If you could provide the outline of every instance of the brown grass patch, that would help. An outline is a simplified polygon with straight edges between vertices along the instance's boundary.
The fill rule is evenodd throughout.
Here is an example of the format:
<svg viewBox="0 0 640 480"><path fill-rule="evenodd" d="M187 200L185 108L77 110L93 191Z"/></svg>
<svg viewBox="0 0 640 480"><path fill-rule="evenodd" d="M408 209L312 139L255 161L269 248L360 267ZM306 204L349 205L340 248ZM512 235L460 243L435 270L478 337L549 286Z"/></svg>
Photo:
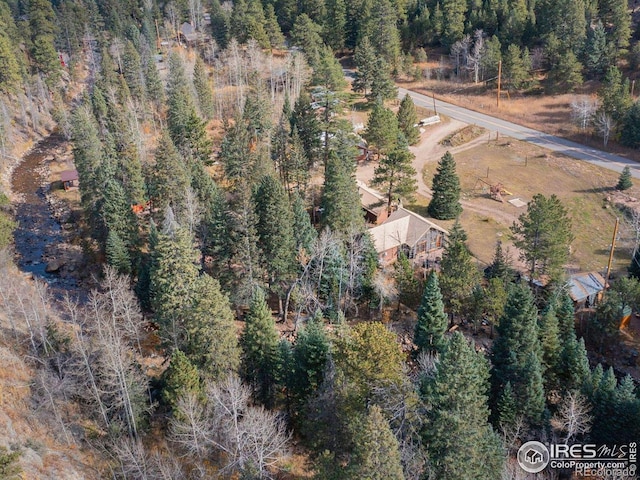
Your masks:
<svg viewBox="0 0 640 480"><path fill-rule="evenodd" d="M444 146L449 147L456 147L467 143L477 138L485 133L487 129L474 125L469 125L447 136L442 140L439 143Z"/></svg>
<svg viewBox="0 0 640 480"><path fill-rule="evenodd" d="M607 264L612 234L616 216L623 216L606 201L618 180L617 173L584 162L553 154L526 143L510 139L509 141L491 142L459 153L455 155L464 200L471 202L477 211L466 208L461 217L461 222L469 237L469 246L476 257L484 264L491 261L496 241L500 238L507 246L512 245L509 229L513 220L526 211L526 207L517 208L506 202L514 197L528 203L537 192L547 195L555 194L562 200L570 215L575 236L569 268L573 270L596 270L602 272ZM614 259L614 269L623 273L630 261L630 250L633 236L629 226L622 221ZM490 198L488 192L490 184L502 183L512 195L505 195L505 203L501 203ZM423 171L423 177L429 186L437 164L428 162ZM418 212L423 214L428 201L424 197L417 202ZM628 193L634 197L640 197L640 186L634 186ZM446 222L439 222L447 229L450 225ZM517 252L512 248L513 255L517 258Z"/></svg>

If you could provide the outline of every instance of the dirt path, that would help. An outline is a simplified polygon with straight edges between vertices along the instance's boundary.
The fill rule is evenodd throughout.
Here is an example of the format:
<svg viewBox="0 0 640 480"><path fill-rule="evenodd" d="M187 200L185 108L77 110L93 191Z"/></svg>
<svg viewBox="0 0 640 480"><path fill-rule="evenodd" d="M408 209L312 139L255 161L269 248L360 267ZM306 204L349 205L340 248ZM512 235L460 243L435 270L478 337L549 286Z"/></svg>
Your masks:
<svg viewBox="0 0 640 480"><path fill-rule="evenodd" d="M440 145L440 141L450 134L466 126L466 123L453 119L449 119L445 122L428 127L426 131L421 137L420 143L409 148L416 155L412 165L416 171L416 178L418 185L417 193L428 198L432 196L431 189L425 184L422 173L425 165L429 163L435 163L442 157L447 150L454 154L474 147L487 141L488 133L458 147L450 148ZM490 217L506 225L511 225L517 218L517 214L504 211L498 207L494 208L484 205L480 205L476 202L461 200L462 206L467 210L481 215ZM357 179L368 184L373 177L377 162L369 161L359 166L356 173Z"/></svg>

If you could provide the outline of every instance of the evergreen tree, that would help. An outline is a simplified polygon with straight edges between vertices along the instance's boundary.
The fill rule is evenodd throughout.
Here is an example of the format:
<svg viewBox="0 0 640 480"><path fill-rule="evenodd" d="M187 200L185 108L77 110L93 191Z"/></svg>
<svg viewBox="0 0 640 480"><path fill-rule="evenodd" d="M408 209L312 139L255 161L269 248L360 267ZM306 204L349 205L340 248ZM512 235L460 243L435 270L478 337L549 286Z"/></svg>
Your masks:
<svg viewBox="0 0 640 480"><path fill-rule="evenodd" d="M344 160L338 157L336 153L332 151L329 156L325 172L324 188L322 197L323 217L323 224L333 231L345 235L351 232L364 230L364 218L357 186L353 171L353 167Z"/></svg>
<svg viewBox="0 0 640 480"><path fill-rule="evenodd" d="M562 274L562 269L569 257L569 246L574 237L571 231L571 221L568 217L567 211L556 195L552 195L548 198L541 194L536 194L528 205L526 213L521 214L517 222L510 228L515 236L514 244L521 252L521 259L529 264L528 273L531 279L538 278L542 275L548 274L553 279L558 279Z"/></svg>
<svg viewBox="0 0 640 480"><path fill-rule="evenodd" d="M167 131L164 130L159 139L155 154L155 166L149 170L147 177L147 181L149 197L154 209L162 213L166 211L167 205L178 211L184 206L185 196L190 185L190 181L189 174L172 141Z"/></svg>
<svg viewBox="0 0 640 480"><path fill-rule="evenodd" d="M518 403L518 412L534 425L540 425L544 411L544 392L542 384L542 375L539 357L541 349L538 337L537 313L532 294L528 287L523 284L516 284L510 291L505 309L498 328L499 337L494 343L492 350L492 362L494 367L492 371L492 378L495 396L510 382Z"/></svg>
<svg viewBox="0 0 640 480"><path fill-rule="evenodd" d="M485 275L487 279L491 279L496 278L502 280L505 284L513 278L513 271L510 265L509 259L502 249L502 241L497 242L492 262L485 271Z"/></svg>
<svg viewBox="0 0 640 480"><path fill-rule="evenodd" d="M557 61L552 67L547 77L547 81L550 91L558 93L564 93L572 91L583 83L583 78L581 72L583 68L573 51L570 50L559 55Z"/></svg>
<svg viewBox="0 0 640 480"><path fill-rule="evenodd" d="M197 278L190 294L192 302L188 309L184 324L186 338L183 349L190 361L208 378L215 380L225 379L228 374L237 370L240 362L240 351L236 335L235 319L229 303L227 295L222 292L219 282L208 275L204 274Z"/></svg>
<svg viewBox="0 0 640 480"><path fill-rule="evenodd" d="M0 92L7 93L14 93L20 81L20 74L19 65L10 40L7 36L0 34Z"/></svg>
<svg viewBox="0 0 640 480"><path fill-rule="evenodd" d="M444 335L448 326L448 318L444 311L444 305L438 282L437 274L432 270L427 280L420 306L417 313L417 321L414 334L414 342L418 348L418 352L424 351L429 352L442 353L446 344L446 340Z"/></svg>
<svg viewBox="0 0 640 480"><path fill-rule="evenodd" d="M400 133L396 146L388 155L381 157L378 165L374 171L374 176L371 181L371 186L382 187L387 199L387 204L388 210L391 210L392 203L394 199L413 200L415 192L417 191L417 182L415 178L416 171L411 164L415 157L409 150L404 135Z"/></svg>
<svg viewBox="0 0 640 480"><path fill-rule="evenodd" d="M622 126L620 133L620 140L623 145L633 148L640 148L640 101L636 101L627 111L623 119Z"/></svg>
<svg viewBox="0 0 640 480"><path fill-rule="evenodd" d="M291 119L291 131L298 131L306 156L312 166L319 157L320 147L320 125L315 113L311 105L311 99L308 93L303 90L295 104Z"/></svg>
<svg viewBox="0 0 640 480"><path fill-rule="evenodd" d="M508 381L500 393L497 401L498 423L499 428L504 431L511 427L516 425L518 417L518 409L517 400L510 383Z"/></svg>
<svg viewBox="0 0 640 480"><path fill-rule="evenodd" d="M261 138L268 138L273 126L271 119L272 118L271 101L264 82L259 76L253 75L249 81L249 90L247 94L242 114L242 118L254 142L257 142Z"/></svg>
<svg viewBox="0 0 640 480"><path fill-rule="evenodd" d="M467 10L467 2L463 0L442 0L442 37L441 41L443 45L448 46L452 45L463 37L464 30L465 14Z"/></svg>
<svg viewBox="0 0 640 480"><path fill-rule="evenodd" d="M371 84L371 91L367 97L369 101L374 101L395 99L398 94L398 90L392 78L389 66L382 57L378 57L376 61Z"/></svg>
<svg viewBox="0 0 640 480"><path fill-rule="evenodd" d="M250 309L245 319L245 327L241 339L241 344L243 352L242 359L242 370L245 378L252 386L258 399L267 406L273 404L275 392L275 385L278 363L278 350L279 336L272 316L264 295L261 289L256 289L251 302Z"/></svg>
<svg viewBox="0 0 640 480"><path fill-rule="evenodd" d="M508 47L503 60L503 76L505 87L509 89L519 89L525 86L529 78L530 63L528 66L523 58L523 54L520 48L515 44L510 44Z"/></svg>
<svg viewBox="0 0 640 480"><path fill-rule="evenodd" d="M458 315L463 311L463 307L471 295L473 288L479 281L479 272L466 243L467 236L457 220L447 239L444 253L442 258L440 283L447 310L454 316Z"/></svg>
<svg viewBox="0 0 640 480"><path fill-rule="evenodd" d="M459 179L455 170L455 161L452 155L447 151L438 164L436 174L434 175L432 187L432 198L428 206L428 214L436 219L445 220L455 219L462 211L462 207L459 202L460 196L460 186Z"/></svg>
<svg viewBox="0 0 640 480"><path fill-rule="evenodd" d="M335 51L339 51L343 49L345 45L347 14L347 6L345 0L326 0L326 14L324 22L323 34L324 42Z"/></svg>
<svg viewBox="0 0 640 480"><path fill-rule="evenodd" d="M156 109L158 109L165 103L165 96L164 87L161 80L153 57L147 59L144 74L144 78L147 97L154 102Z"/></svg>
<svg viewBox="0 0 640 480"><path fill-rule="evenodd" d="M50 85L54 85L60 77L60 62L54 44L55 36L57 32L56 23L57 25L56 17L51 4L50 0L30 0L28 3L28 9L29 27L31 34L31 54L36 68L46 76Z"/></svg>
<svg viewBox="0 0 640 480"><path fill-rule="evenodd" d="M379 0L374 2L371 11L371 15L364 29L365 34L369 36L376 51L378 56L382 58L386 64L391 66L392 70L397 71L400 63L401 50L397 13L391 0Z"/></svg>
<svg viewBox="0 0 640 480"><path fill-rule="evenodd" d="M411 97L407 92L401 103L397 114L398 124L399 127L410 145L414 145L419 141L420 135L419 129L415 126L418 122L416 109Z"/></svg>
<svg viewBox="0 0 640 480"><path fill-rule="evenodd" d="M369 37L365 36L359 43L356 48L354 54L354 61L357 68L352 86L353 90L357 92L362 91L366 97L370 91L373 83L373 79L376 74L377 62L377 58L375 50L371 44Z"/></svg>
<svg viewBox="0 0 640 480"><path fill-rule="evenodd" d="M210 84L206 67L200 56L196 57L193 75L193 82L198 102L200 113L208 120L212 119L214 115L214 103L211 85Z"/></svg>
<svg viewBox="0 0 640 480"><path fill-rule="evenodd" d="M102 206L102 215L104 223L108 229L118 235L121 240L129 247L133 247L137 243L138 237L138 231L137 220L132 210L125 191L121 184L116 180L112 180L107 183L104 193L104 202Z"/></svg>
<svg viewBox="0 0 640 480"><path fill-rule="evenodd" d="M271 48L279 48L284 45L285 39L280 28L275 12L273 4L266 4L264 13L265 19L264 28Z"/></svg>
<svg viewBox="0 0 640 480"><path fill-rule="evenodd" d="M185 333L184 326L185 319L191 304L191 295L196 284L200 269L197 263L198 256L194 248L192 234L185 228L179 226L172 231L164 232L159 234L157 243L152 253L151 284L150 283L151 302L160 330L160 337L167 343L171 344L176 348L181 348L184 344Z"/></svg>
<svg viewBox="0 0 640 480"><path fill-rule="evenodd" d="M312 318L300 331L296 339L293 349L293 376L292 387L295 399L300 405L304 404L311 394L319 388L323 380L326 366L329 359L331 345L324 326L321 312L317 312Z"/></svg>
<svg viewBox="0 0 640 480"><path fill-rule="evenodd" d="M590 27L588 30L584 53L584 63L588 76L597 78L604 74L611 62L611 56L607 42L606 31L600 19L596 24Z"/></svg>
<svg viewBox="0 0 640 480"><path fill-rule="evenodd" d="M423 432L423 439L427 449L433 471L438 479L446 480L496 478L500 475L504 456L500 441L488 423L489 414L487 392L489 373L488 363L481 353L477 353L461 333L455 332L449 341L447 347L440 359L434 378L426 381L423 387L423 398L430 407L427 413L428 421Z"/></svg>
<svg viewBox="0 0 640 480"><path fill-rule="evenodd" d="M366 130L363 136L370 144L376 148L378 155L384 155L390 152L396 147L398 136L398 120L391 110L385 108L381 100L376 102L368 120Z"/></svg>
<svg viewBox="0 0 640 480"><path fill-rule="evenodd" d="M106 244L106 251L107 263L116 269L120 274L131 274L131 259L125 243L118 234L116 231L110 231L107 237Z"/></svg>
<svg viewBox="0 0 640 480"><path fill-rule="evenodd" d="M177 408L179 399L189 394L200 396L202 392L198 370L181 350L175 349L172 354L170 363L168 368L163 375L164 384L162 392L162 396L165 403L171 407L175 417L181 415Z"/></svg>
<svg viewBox="0 0 640 480"><path fill-rule="evenodd" d="M295 271L295 254L294 219L288 197L280 182L274 176L268 175L263 177L255 193L255 199L257 222L257 230L266 265L266 269L270 277L270 285L281 297L284 293L284 289L278 283L286 280Z"/></svg>
<svg viewBox="0 0 640 480"><path fill-rule="evenodd" d="M629 41L631 37L631 16L629 13L629 5L627 1L623 0L600 0L598 3L600 16L603 22L608 28L608 36L609 42L619 55L624 52L629 45Z"/></svg>
<svg viewBox="0 0 640 480"><path fill-rule="evenodd" d="M318 59L315 65L312 79L312 83L316 85L320 85L331 91L335 91L343 89L347 84L341 67L333 52L330 47L323 45L318 51ZM329 92L325 92L325 97L327 97ZM329 107L325 104L325 108Z"/></svg>
<svg viewBox="0 0 640 480"><path fill-rule="evenodd" d="M541 362L547 388L554 387L558 384L556 376L560 360L561 350L561 346L559 332L559 324L554 307L551 305L545 308L540 317L538 329L539 339L542 350Z"/></svg>
<svg viewBox="0 0 640 480"><path fill-rule="evenodd" d="M399 251L397 260L394 264L394 276L398 292L398 309L402 303L410 308L416 308L421 298L420 283L416 276L412 265L404 252Z"/></svg>
<svg viewBox="0 0 640 480"><path fill-rule="evenodd" d="M131 41L127 41L125 44L125 48L122 57L123 74L132 97L139 101L144 101L145 91L145 87L141 59L140 55Z"/></svg>
<svg viewBox="0 0 640 480"><path fill-rule="evenodd" d="M391 430L388 422L379 406L374 405L369 408L367 416L361 424L357 426L353 437L354 447L354 454L351 464L350 478L356 478L374 480L404 480L399 449L398 441Z"/></svg>
<svg viewBox="0 0 640 480"><path fill-rule="evenodd" d="M315 241L317 237L317 233L311 224L310 217L305 207L305 205L300 195L294 194L293 209L293 230L296 246L296 252L304 251L307 255L311 253Z"/></svg>
<svg viewBox="0 0 640 480"><path fill-rule="evenodd" d="M630 168L629 166L625 166L620 174L618 182L615 189L623 191L627 190L633 186L632 178Z"/></svg>
<svg viewBox="0 0 640 480"><path fill-rule="evenodd" d="M599 92L599 96L602 103L600 109L612 118L616 122L621 121L632 103L632 101L629 90L629 80L623 81L621 71L615 66L611 66L607 71L603 80L602 86Z"/></svg>
<svg viewBox="0 0 640 480"><path fill-rule="evenodd" d="M297 17L291 31L291 40L292 44L299 47L303 50L310 65L313 67L317 64L323 44L321 35L322 27L313 21L308 15L303 13Z"/></svg>

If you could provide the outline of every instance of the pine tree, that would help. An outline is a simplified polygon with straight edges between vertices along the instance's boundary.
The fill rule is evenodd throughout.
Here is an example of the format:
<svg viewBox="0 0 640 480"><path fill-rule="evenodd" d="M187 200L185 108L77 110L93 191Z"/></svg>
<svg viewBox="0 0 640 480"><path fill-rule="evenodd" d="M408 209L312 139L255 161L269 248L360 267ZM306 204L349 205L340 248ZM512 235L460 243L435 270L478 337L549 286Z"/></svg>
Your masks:
<svg viewBox="0 0 640 480"><path fill-rule="evenodd" d="M20 81L20 76L19 65L17 60L10 40L7 36L0 34L0 92L7 93L14 93Z"/></svg>
<svg viewBox="0 0 640 480"><path fill-rule="evenodd" d="M390 152L396 147L398 136L398 120L391 110L385 108L381 100L376 102L368 120L366 130L363 136L370 144L376 148L378 155L384 155Z"/></svg>
<svg viewBox="0 0 640 480"><path fill-rule="evenodd" d="M500 441L488 423L489 414L487 392L489 373L488 363L481 353L477 353L461 333L455 332L449 341L446 349L440 359L434 378L426 382L422 389L424 401L431 406L427 413L428 427L423 430L423 439L428 452L432 468L436 478L443 480L456 480L464 478L497 478L501 470L504 456Z"/></svg>
<svg viewBox="0 0 640 480"><path fill-rule="evenodd" d="M417 315L417 321L414 334L414 342L418 348L418 352L427 352L442 353L446 344L446 340L444 336L448 326L448 318L444 311L444 305L438 282L437 274L432 270L427 280L422 299Z"/></svg>
<svg viewBox="0 0 640 480"><path fill-rule="evenodd" d="M411 308L416 308L421 298L420 283L416 276L412 265L404 252L399 251L397 260L394 264L394 277L399 292L398 299L398 309L402 303Z"/></svg>
<svg viewBox="0 0 640 480"><path fill-rule="evenodd" d="M184 327L185 317L191 304L191 294L196 284L200 268L197 262L198 256L194 248L192 235L186 228L178 227L172 232L165 232L158 235L158 241L152 253L151 283L150 287L151 295L151 303L155 313L155 317L160 327L160 337L167 343L179 349L184 343L185 334Z"/></svg>
<svg viewBox="0 0 640 480"><path fill-rule="evenodd" d="M624 52L629 45L629 41L631 37L631 16L629 13L629 6L627 1L623 0L602 0L598 2L599 4L599 13L604 24L608 26L608 36L609 42L613 47L618 55Z"/></svg>
<svg viewBox="0 0 640 480"><path fill-rule="evenodd" d="M392 78L389 65L382 57L378 57L376 60L371 83L371 89L367 98L369 101L378 102L376 101L395 99L398 94L398 90Z"/></svg>
<svg viewBox="0 0 640 480"><path fill-rule="evenodd" d="M432 198L428 206L428 214L436 219L445 220L455 219L462 211L462 207L459 202L460 196L460 186L459 179L455 170L455 161L452 155L447 151L439 162L436 173L433 178L432 191Z"/></svg>
<svg viewBox="0 0 640 480"><path fill-rule="evenodd" d="M324 326L321 312L317 312L312 318L299 332L294 345L292 354L293 366L293 374L292 385L294 397L300 405L304 404L311 394L319 388L323 380L326 366L329 359L331 345Z"/></svg>
<svg viewBox="0 0 640 480"><path fill-rule="evenodd" d="M404 476L401 463L398 441L391 430L389 424L380 407L373 405L362 423L356 427L353 440L354 444L354 453L351 465L349 477L373 480L404 480Z"/></svg>
<svg viewBox="0 0 640 480"><path fill-rule="evenodd" d="M236 335L235 319L229 303L227 295L222 292L219 282L208 275L204 274L198 277L190 294L192 301L185 319L184 326L186 337L183 349L191 362L201 371L203 375L214 380L224 379L228 374L237 370L240 363L240 351Z"/></svg>
<svg viewBox="0 0 640 480"><path fill-rule="evenodd" d="M625 166L620 174L618 182L615 189L623 191L628 189L633 186L632 178L630 168L629 166Z"/></svg>
<svg viewBox="0 0 640 480"><path fill-rule="evenodd" d="M285 39L280 28L275 12L273 4L267 4L265 7L265 19L264 28L271 48L279 48L284 45Z"/></svg>
<svg viewBox="0 0 640 480"><path fill-rule="evenodd" d="M562 274L562 269L569 257L569 246L574 237L571 231L571 221L567 214L567 211L556 195L552 195L548 198L541 194L536 194L528 205L526 213L521 214L517 222L511 227L511 231L515 235L514 244L521 252L521 259L529 264L528 273L531 279L538 278L542 275L550 275L552 279L558 279Z"/></svg>
<svg viewBox="0 0 640 480"><path fill-rule="evenodd" d="M640 147L640 101L636 101L627 111L623 119L622 126L620 132L620 140L623 145L636 149Z"/></svg>
<svg viewBox="0 0 640 480"><path fill-rule="evenodd" d="M365 36L359 43L356 48L354 54L354 61L357 68L352 86L353 90L357 92L362 91L366 97L370 91L373 83L373 79L376 73L377 62L377 58L375 50L371 44L369 37Z"/></svg>
<svg viewBox="0 0 640 480"><path fill-rule="evenodd" d="M447 239L444 253L442 258L440 284L442 292L448 312L455 316L461 313L466 302L470 298L473 288L479 281L480 275L472 256L466 244L467 236L457 220Z"/></svg>
<svg viewBox="0 0 640 480"><path fill-rule="evenodd" d="M165 103L165 96L164 87L161 80L153 57L147 59L145 68L144 77L146 91L147 97L154 102L156 109L158 109Z"/></svg>
<svg viewBox="0 0 640 480"><path fill-rule="evenodd" d="M214 103L211 85L210 84L206 67L200 56L196 57L193 75L193 82L197 97L200 112L205 119L209 120L213 118L214 114Z"/></svg>
<svg viewBox="0 0 640 480"><path fill-rule="evenodd" d="M415 178L416 172L412 165L415 156L409 150L404 135L400 133L396 146L388 155L381 157L378 165L374 171L374 176L371 181L371 186L382 187L387 199L387 207L390 211L394 199L413 200L415 192L417 191L417 182Z"/></svg>
<svg viewBox="0 0 640 480"><path fill-rule="evenodd" d="M322 27L316 23L306 14L302 12L296 19L290 34L292 44L301 48L304 52L308 62L314 68L319 59L320 50L324 44L321 37Z"/></svg>
<svg viewBox="0 0 640 480"><path fill-rule="evenodd" d="M610 65L611 60L611 56L607 42L606 31L600 19L596 24L590 27L588 30L584 53L584 63L588 76L597 78L602 75Z"/></svg>
<svg viewBox="0 0 640 480"><path fill-rule="evenodd" d="M623 81L622 74L618 68L614 65L608 69L603 80L599 95L602 103L600 109L612 118L616 122L621 121L632 103L632 101L629 90L629 80Z"/></svg>
<svg viewBox="0 0 640 480"><path fill-rule="evenodd" d="M177 349L172 352L170 364L163 376L164 384L162 392L162 396L165 403L171 407L175 416L180 416L180 412L177 409L179 399L189 394L200 396L202 392L198 370L181 350Z"/></svg>
<svg viewBox="0 0 640 480"><path fill-rule="evenodd" d="M329 156L326 166L324 188L322 197L323 217L323 224L333 231L346 235L350 232L364 230L364 218L357 186L353 172L353 167L349 165L332 151Z"/></svg>
<svg viewBox="0 0 640 480"><path fill-rule="evenodd" d="M308 93L303 90L295 103L293 112L291 118L291 131L297 131L300 137L306 156L312 166L319 158L320 148L320 125L315 112L311 106L311 99Z"/></svg>
<svg viewBox="0 0 640 480"><path fill-rule="evenodd" d="M492 279L494 278L501 279L505 284L513 278L513 272L508 258L503 251L502 246L502 242L498 241L496 244L496 248L494 254L493 261L485 271L485 275L487 279Z"/></svg>
<svg viewBox="0 0 640 480"><path fill-rule="evenodd" d="M507 49L506 53L503 60L503 76L505 84L505 87L510 88L519 89L524 87L529 78L529 73L530 65L526 65L523 56L521 49L515 44L510 44Z"/></svg>
<svg viewBox="0 0 640 480"><path fill-rule="evenodd" d="M499 337L494 343L492 351L492 362L494 366L492 376L495 398L499 397L498 393L509 381L518 401L518 414L522 415L532 424L537 425L541 422L544 409L544 391L542 385L542 375L539 357L541 349L538 337L537 312L531 291L525 284L516 284L510 291L506 306L498 328Z"/></svg>
<svg viewBox="0 0 640 480"><path fill-rule="evenodd" d="M397 26L398 22L397 13L391 0L379 0L374 2L371 11L371 15L363 29L364 34L368 35L372 42L377 54L394 71L398 71L400 62L401 51L399 30Z"/></svg>
<svg viewBox="0 0 640 480"><path fill-rule="evenodd" d="M318 59L314 67L312 82L315 85L320 85L333 92L343 89L347 84L341 67L333 52L330 47L323 45L318 51ZM329 92L325 92L326 97Z"/></svg>
<svg viewBox="0 0 640 480"><path fill-rule="evenodd" d="M128 247L132 247L136 244L138 239L137 230L137 220L131 209L126 193L122 185L116 180L112 180L107 183L104 193L104 202L102 206L102 215L104 223L109 231L116 233L119 237Z"/></svg>
<svg viewBox="0 0 640 480"><path fill-rule="evenodd" d="M411 97L407 92L401 103L397 115L398 125L410 145L414 145L419 141L420 133L416 125L418 121L416 109Z"/></svg>
<svg viewBox="0 0 640 480"><path fill-rule="evenodd" d="M107 237L106 244L106 251L107 263L116 269L120 274L127 274L131 273L131 259L125 243L121 238L116 231L110 231Z"/></svg>
<svg viewBox="0 0 640 480"><path fill-rule="evenodd" d="M324 27L322 31L325 43L335 51L339 51L343 49L345 45L347 14L347 6L345 0L326 0L326 15L324 23Z"/></svg>
<svg viewBox="0 0 640 480"><path fill-rule="evenodd" d="M265 257L266 269L270 277L270 286L281 295L284 294L284 289L278 283L288 279L295 269L295 251L294 220L288 197L280 182L274 176L268 175L263 177L256 190L254 202L256 206L257 224L257 231L259 236L261 247Z"/></svg>
<svg viewBox="0 0 640 480"><path fill-rule="evenodd" d="M151 202L154 210L164 213L169 205L175 210L179 211L184 204L184 201L187 190L190 186L190 181L189 174L167 131L164 130L159 139L155 154L155 166L149 169L147 177L147 181L149 196Z"/></svg>
<svg viewBox="0 0 640 480"><path fill-rule="evenodd" d="M296 252L304 251L306 255L311 253L314 243L317 237L317 233L311 224L310 217L305 207L305 205L300 195L294 194L293 209L293 228L296 246Z"/></svg>
<svg viewBox="0 0 640 480"><path fill-rule="evenodd" d="M55 85L59 78L60 74L60 62L54 44L55 36L57 32L56 23L56 17L51 4L50 0L30 0L28 3L28 12L29 24L31 35L31 54L36 68L46 76L50 85Z"/></svg>
<svg viewBox="0 0 640 480"><path fill-rule="evenodd" d="M139 54L131 41L126 41L125 48L122 57L123 74L132 97L139 101L144 101L145 87L141 59Z"/></svg>
<svg viewBox="0 0 640 480"><path fill-rule="evenodd" d="M510 382L508 381L500 393L497 401L498 425L501 430L506 430L516 424L517 420L518 407L516 398Z"/></svg>
<svg viewBox="0 0 640 480"><path fill-rule="evenodd" d="M275 384L278 362L278 350L279 336L272 316L264 295L261 289L256 289L251 302L250 309L245 319L245 327L241 339L241 344L243 352L242 359L242 369L245 378L252 386L258 399L267 406L273 404L275 392Z"/></svg>
<svg viewBox="0 0 640 480"><path fill-rule="evenodd" d="M541 361L547 389L557 385L556 373L559 365L561 352L561 346L559 332L559 323L553 306L547 306L540 317L538 331L539 339L542 349L542 354Z"/></svg>
<svg viewBox="0 0 640 480"><path fill-rule="evenodd" d="M552 67L547 77L547 81L550 91L558 93L564 93L572 91L583 83L582 71L583 67L573 52L570 50L559 55L557 61Z"/></svg>
<svg viewBox="0 0 640 480"><path fill-rule="evenodd" d="M463 0L442 0L442 37L441 42L446 46L450 46L463 37L464 29L465 14L467 9L467 3Z"/></svg>

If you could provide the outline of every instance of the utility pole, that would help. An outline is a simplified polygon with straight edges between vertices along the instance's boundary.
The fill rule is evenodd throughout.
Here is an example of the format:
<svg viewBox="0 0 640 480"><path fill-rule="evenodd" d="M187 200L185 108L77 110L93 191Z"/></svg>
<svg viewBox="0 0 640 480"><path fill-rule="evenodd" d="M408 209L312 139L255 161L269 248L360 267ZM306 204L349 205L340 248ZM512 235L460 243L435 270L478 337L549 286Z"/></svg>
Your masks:
<svg viewBox="0 0 640 480"><path fill-rule="evenodd" d="M615 225L610 252L607 269L606 273L605 282L603 293L603 297L604 296L609 279L611 270L615 246L619 225L619 219L617 216Z"/></svg>
<svg viewBox="0 0 640 480"><path fill-rule="evenodd" d="M432 93L433 107L434 111L434 115L437 115L437 110L436 108L435 95L433 91Z"/></svg>
<svg viewBox="0 0 640 480"><path fill-rule="evenodd" d="M155 18L155 23L157 38L157 51L160 52L161 48L161 42L160 37L158 24L158 20L156 19Z"/></svg>
<svg viewBox="0 0 640 480"><path fill-rule="evenodd" d="M500 59L498 66L498 70L497 91L497 108L500 108L501 85L501 76L502 62Z"/></svg>

